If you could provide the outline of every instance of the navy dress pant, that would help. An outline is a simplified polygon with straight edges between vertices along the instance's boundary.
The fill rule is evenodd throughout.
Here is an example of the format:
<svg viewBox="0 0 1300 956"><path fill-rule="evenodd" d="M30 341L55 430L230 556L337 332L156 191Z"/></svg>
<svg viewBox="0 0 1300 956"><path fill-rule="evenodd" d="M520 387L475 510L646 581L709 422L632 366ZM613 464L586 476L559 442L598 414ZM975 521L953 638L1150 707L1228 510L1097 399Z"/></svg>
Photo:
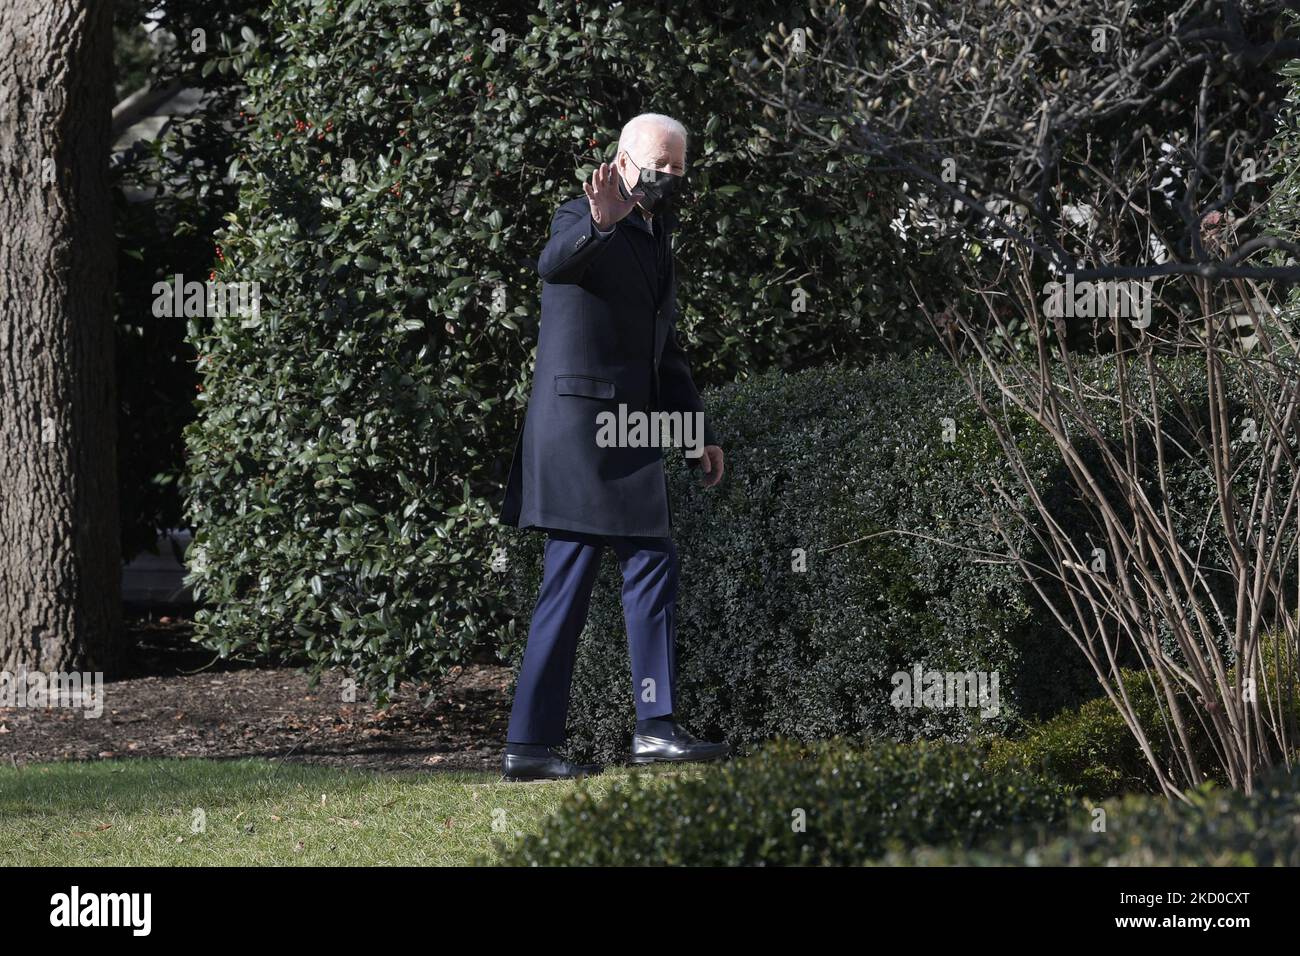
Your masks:
<svg viewBox="0 0 1300 956"><path fill-rule="evenodd" d="M605 546L612 548L619 562L623 577L622 600L629 647L637 719L645 720L673 712L675 683L675 607L678 585L678 554L670 538L618 537L550 530L545 547L544 574L517 683L507 738L508 742L557 746L563 743L576 648L588 614L589 601Z"/></svg>

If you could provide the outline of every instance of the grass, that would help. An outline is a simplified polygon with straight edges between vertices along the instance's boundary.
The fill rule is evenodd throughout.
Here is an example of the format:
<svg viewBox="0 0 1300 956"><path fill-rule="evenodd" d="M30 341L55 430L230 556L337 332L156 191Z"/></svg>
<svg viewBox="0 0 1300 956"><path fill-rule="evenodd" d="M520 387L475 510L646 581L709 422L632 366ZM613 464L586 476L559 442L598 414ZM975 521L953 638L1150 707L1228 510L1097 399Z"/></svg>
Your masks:
<svg viewBox="0 0 1300 956"><path fill-rule="evenodd" d="M492 854L493 836L532 832L577 784L565 781L509 784L493 773L383 774L255 759L227 761L142 759L42 764L0 768L0 866L385 865L442 866L468 865ZM670 768L612 768L590 782L602 797L613 784L633 773L667 777L685 770Z"/></svg>

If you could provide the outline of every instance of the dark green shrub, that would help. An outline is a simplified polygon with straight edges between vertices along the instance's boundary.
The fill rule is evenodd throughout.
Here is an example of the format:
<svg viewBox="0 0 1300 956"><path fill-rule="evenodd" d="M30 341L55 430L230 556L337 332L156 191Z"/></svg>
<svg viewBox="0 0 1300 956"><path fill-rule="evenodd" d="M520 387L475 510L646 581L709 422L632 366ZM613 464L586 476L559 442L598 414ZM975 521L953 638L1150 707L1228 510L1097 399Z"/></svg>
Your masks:
<svg viewBox="0 0 1300 956"><path fill-rule="evenodd" d="M726 481L716 489L701 489L676 455L670 460L675 535L683 569L677 618L681 713L700 732L723 734L735 744L782 736L804 739L864 733L898 739L1008 731L1027 715L1049 714L1088 695L1094 682L1071 645L1039 610L1014 567L977 559L1004 550L983 516L988 506L980 490L992 476L1007 477L1000 451L946 360L921 354L877 363L863 371L824 369L784 376L768 375L712 393L707 402L727 453ZM615 561L604 562L575 673L569 732L574 751L608 760L622 754L632 728L631 685ZM1000 713L987 720L971 709L895 709L891 676L919 665L927 670L999 672ZM521 645L539 582L541 534L518 533L511 551ZM1045 472L1054 462L1048 448L1024 444ZM806 550L807 572L792 571L792 551ZM955 441L944 442L944 419L954 420ZM869 536L895 527L909 534Z"/></svg>
<svg viewBox="0 0 1300 956"><path fill-rule="evenodd" d="M1260 218L1267 232L1294 243L1300 236L1300 185L1295 174L1299 161L1296 151L1300 143L1300 61L1292 59L1276 71L1286 95L1279 107L1272 145L1279 159L1271 171L1276 173L1275 188L1264 207ZM1284 314L1293 320L1300 305L1300 290L1293 286L1286 293ZM1274 264L1283 265L1289 258L1289 252L1284 248L1271 251L1267 254ZM1300 21L1300 14L1288 8L1284 15L1288 28L1294 30Z"/></svg>
<svg viewBox="0 0 1300 956"><path fill-rule="evenodd" d="M720 734L741 745L779 735L804 739L861 733L899 739L1016 733L1026 719L1043 719L1099 693L1092 670L1015 566L993 559L1007 550L990 523L991 508L1009 519L1011 507L985 494L994 478L1016 488L1001 449L947 359L919 353L905 359L882 360L863 370L819 369L792 375L771 374L709 394L707 402L727 453L727 477L719 488L702 489L677 455L668 466L683 579L678 611L679 712L696 733ZM573 752L607 760L623 755L635 721L616 561L604 562L576 665L568 735ZM990 720L964 708L901 710L893 707L891 676L920 664L924 670L999 672L1000 712ZM1056 451L1036 428L1013 420L1018 441L1058 522L1080 537L1099 536L1093 519L1083 508ZM507 650L517 662L539 584L541 533L515 533L511 556L519 641ZM1211 485L1172 461L1187 540L1199 542ZM1079 372L1104 397L1114 364L1099 358ZM1192 390L1200 374L1193 361L1166 361L1166 373ZM1224 567L1212 529L1203 551L1207 564ZM807 549L807 573L791 571L793 548ZM1113 424L1113 412L1102 400L1097 411L1104 425ZM944 442L944 419L954 421L953 442ZM1037 555L1028 530L1019 545ZM904 533L867 538L890 528ZM1014 503L1030 515L1023 495Z"/></svg>
<svg viewBox="0 0 1300 956"><path fill-rule="evenodd" d="M1157 778L1133 734L1108 698L1098 697L1046 720L1035 722L1012 739L993 737L986 742L986 765L996 770L1011 765L1033 767L1075 793L1096 800L1133 792L1160 792ZM1163 698L1142 670L1126 669L1123 673L1124 687L1159 762L1170 772L1178 756L1162 713ZM1278 637L1267 634L1261 646L1263 685L1259 694L1260 700L1273 700L1299 720L1295 709L1300 697L1300 687L1285 693L1278 677L1286 668L1274 655ZM1222 783L1227 779L1210 739L1195 716L1203 707L1182 695L1179 706L1188 718L1187 728L1198 767L1212 780ZM1228 682L1235 683L1236 667L1229 668Z"/></svg>
<svg viewBox="0 0 1300 956"><path fill-rule="evenodd" d="M892 850L880 861L888 865L1056 866L1300 866L1300 774L1279 768L1259 781L1251 796L1209 784L1189 793L1190 805L1150 795L1131 795L1101 804L1102 818L1089 806L1070 813L1062 827L1020 827L989 839L975 848L934 847ZM1103 818L1105 831L1093 830Z"/></svg>
<svg viewBox="0 0 1300 956"><path fill-rule="evenodd" d="M647 780L638 774L598 798L583 784L546 821L540 834L524 836L514 847L498 840L499 861L509 865L684 865L707 866L768 865L861 865L890 848L942 842L965 846L1003 827L1029 823L1050 824L1062 818L1068 805L1055 785L1028 772L985 770L972 749L947 743L866 744L836 740L805 744L781 741L764 746L754 756L704 768L701 775Z"/></svg>
<svg viewBox="0 0 1300 956"><path fill-rule="evenodd" d="M993 479L1016 487L1001 448L946 358L916 353L860 369L814 369L793 375L767 375L711 393L706 400L727 453L727 478L719 488L703 489L679 457L669 459L675 537L681 558L681 595L677 609L681 714L698 734L717 734L742 745L774 736L880 735L898 739L1018 733L1024 721L1043 720L1100 692L1088 663L1014 565L987 560L1007 550L991 523L992 508L1008 519L1010 506L987 495ZM626 750L634 719L617 565L604 561L578 657L568 724L569 746L580 756L616 761ZM890 676L917 666L936 671L998 671L1001 711L990 720L971 709L895 709ZM1014 434L1058 523L1073 530L1084 554L1101 535L1051 445L1030 423L1013 419ZM512 589L519 639L505 650L512 662L520 658L541 570L541 532L511 535ZM1170 487L1178 494L1175 521L1188 542L1199 542L1214 487L1197 468L1170 457ZM1164 359L1161 365L1179 389L1194 397L1205 376L1193 359ZM1080 376L1102 396L1113 391L1114 362L1103 357L1083 366ZM1211 527L1201 547L1206 568L1227 567L1222 539ZM1118 768L1113 779L1086 780L1105 792L1139 778ZM1113 404L1100 399L1095 410L1104 428L1114 427ZM807 549L807 574L791 571L793 548ZM1019 544L1034 556L1036 545L1026 530ZM953 419L953 441L944 442L944 419ZM1082 444L1083 457L1096 459L1097 448ZM905 533L867 538L890 528ZM1029 515L1026 497L1014 500Z"/></svg>
<svg viewBox="0 0 1300 956"><path fill-rule="evenodd" d="M1016 738L989 738L986 765L998 769L1011 764L1034 767L1080 794L1097 800L1133 791L1154 792L1159 790L1154 772L1143 755L1137 741L1110 700L1103 695L1042 722L1036 722ZM1126 670L1124 679L1128 694L1144 726L1150 732L1162 726L1155 694L1141 670ZM1152 732L1151 741L1158 757L1167 764L1172 755L1166 735ZM1212 756L1204 745L1199 756L1203 763ZM1206 745L1205 737L1197 735L1199 743Z"/></svg>
<svg viewBox="0 0 1300 956"><path fill-rule="evenodd" d="M197 595L207 604L196 625L205 644L229 655L251 650L348 670L381 693L402 679L432 677L509 624L491 562L496 541L489 532L528 387L540 289L534 266L556 204L581 193L580 180L612 152L622 123L644 109L676 114L690 129L691 189L678 248L684 333L701 383L725 381L741 370L872 354L916 338L919 316L903 308L911 283L941 289L951 271L889 230L899 198L881 186L864 192L857 168L825 158L740 97L728 80L731 67L755 54L771 26L807 15L799 4L769 0L682 6L667 17L657 5L427 0L270 0L242 73L248 92L237 166L241 200L223 236L219 279L262 283L262 318L192 322L203 387L197 422L187 431ZM805 312L794 309L796 287L809 293Z"/></svg>

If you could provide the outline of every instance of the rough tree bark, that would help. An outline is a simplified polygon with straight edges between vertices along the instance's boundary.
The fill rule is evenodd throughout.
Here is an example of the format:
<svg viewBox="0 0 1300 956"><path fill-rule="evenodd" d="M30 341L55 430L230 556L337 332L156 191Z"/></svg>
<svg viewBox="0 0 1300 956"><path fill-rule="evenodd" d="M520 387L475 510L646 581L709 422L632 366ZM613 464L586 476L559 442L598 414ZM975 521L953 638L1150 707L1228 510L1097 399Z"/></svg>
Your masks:
<svg viewBox="0 0 1300 956"><path fill-rule="evenodd" d="M0 670L113 670L121 638L120 557L115 459L116 422L112 306L114 267L108 156L112 98L112 3L108 0L6 0L0 7L0 300Z"/></svg>

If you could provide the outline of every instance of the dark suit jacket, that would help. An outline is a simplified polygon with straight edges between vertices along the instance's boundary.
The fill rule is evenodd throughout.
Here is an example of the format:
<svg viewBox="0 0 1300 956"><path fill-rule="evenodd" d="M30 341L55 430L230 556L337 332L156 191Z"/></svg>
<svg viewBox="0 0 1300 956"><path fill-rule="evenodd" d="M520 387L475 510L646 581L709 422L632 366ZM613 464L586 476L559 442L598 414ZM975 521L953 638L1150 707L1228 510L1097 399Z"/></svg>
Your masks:
<svg viewBox="0 0 1300 956"><path fill-rule="evenodd" d="M642 213L635 209L604 239L596 232L585 196L561 204L552 220L550 237L536 264L543 283L539 341L533 385L523 426L517 439L501 515L504 524L623 536L669 536L671 520L661 447L601 448L596 443L597 413L626 404L629 411L703 412L703 406L676 334L676 285L670 239L674 222L657 214L653 236L627 220ZM706 418L704 444L718 443Z"/></svg>

